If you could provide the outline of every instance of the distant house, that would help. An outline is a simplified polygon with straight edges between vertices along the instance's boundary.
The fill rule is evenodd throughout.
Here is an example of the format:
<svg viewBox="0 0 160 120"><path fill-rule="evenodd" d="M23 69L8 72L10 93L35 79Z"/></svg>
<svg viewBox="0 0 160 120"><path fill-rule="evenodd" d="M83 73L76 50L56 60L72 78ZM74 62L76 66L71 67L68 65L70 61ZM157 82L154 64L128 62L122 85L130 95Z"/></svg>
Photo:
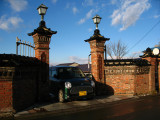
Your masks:
<svg viewBox="0 0 160 120"><path fill-rule="evenodd" d="M58 66L75 66L73 67L79 66L79 64L74 62L72 63L64 63L56 65Z"/></svg>
<svg viewBox="0 0 160 120"><path fill-rule="evenodd" d="M91 73L91 64L87 65L89 64L79 64L74 62L72 63L66 63L56 65L58 66L71 66L78 67L83 71L85 75Z"/></svg>

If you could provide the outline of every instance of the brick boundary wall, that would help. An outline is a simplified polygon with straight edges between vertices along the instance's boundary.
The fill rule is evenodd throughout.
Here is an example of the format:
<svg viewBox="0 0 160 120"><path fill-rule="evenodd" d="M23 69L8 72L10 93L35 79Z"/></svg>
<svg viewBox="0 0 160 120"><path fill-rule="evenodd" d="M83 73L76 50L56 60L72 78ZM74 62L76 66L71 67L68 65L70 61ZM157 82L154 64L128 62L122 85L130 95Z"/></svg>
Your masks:
<svg viewBox="0 0 160 120"><path fill-rule="evenodd" d="M13 94L12 85L12 81L13 77L12 72L14 72L14 67L0 67L0 112L5 111L3 112L8 111L13 111L13 107L12 107L13 105L12 100L13 102L13 97L12 99Z"/></svg>
<svg viewBox="0 0 160 120"><path fill-rule="evenodd" d="M150 86L149 80L150 82L149 75L151 67L149 63L145 60L133 60L127 59L129 60L111 60L105 61L105 78L104 82L108 85L110 89L107 89L109 94L111 93L117 95L137 95L146 94L150 93L149 84Z"/></svg>
<svg viewBox="0 0 160 120"><path fill-rule="evenodd" d="M0 54L0 103L0 112L16 112L20 110L22 110L32 105L37 102L41 101L48 100L49 96L49 87L48 68L48 64L42 62L35 58L31 58L27 57L14 55Z"/></svg>

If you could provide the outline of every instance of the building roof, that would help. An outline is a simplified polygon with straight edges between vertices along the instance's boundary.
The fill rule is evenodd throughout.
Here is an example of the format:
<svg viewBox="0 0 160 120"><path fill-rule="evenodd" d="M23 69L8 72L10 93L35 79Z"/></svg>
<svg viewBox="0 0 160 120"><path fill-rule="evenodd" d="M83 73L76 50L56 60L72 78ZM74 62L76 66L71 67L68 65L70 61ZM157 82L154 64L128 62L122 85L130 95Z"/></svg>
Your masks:
<svg viewBox="0 0 160 120"><path fill-rule="evenodd" d="M91 72L91 64L88 66L88 64L80 64L78 67L84 72ZM89 68L88 68L89 67Z"/></svg>
<svg viewBox="0 0 160 120"><path fill-rule="evenodd" d="M74 62L72 63L64 63L56 65L57 66L79 66L79 64Z"/></svg>

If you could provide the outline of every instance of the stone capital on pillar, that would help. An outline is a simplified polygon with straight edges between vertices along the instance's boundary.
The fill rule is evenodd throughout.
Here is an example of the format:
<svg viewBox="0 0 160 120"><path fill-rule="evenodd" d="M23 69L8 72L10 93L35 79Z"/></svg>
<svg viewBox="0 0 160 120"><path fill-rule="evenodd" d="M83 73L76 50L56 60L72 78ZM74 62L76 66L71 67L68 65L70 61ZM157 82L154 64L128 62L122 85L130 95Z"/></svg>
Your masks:
<svg viewBox="0 0 160 120"><path fill-rule="evenodd" d="M30 33L28 33L28 35L33 37L34 42L35 46L35 57L43 62L44 62L48 64L49 64L49 46L51 38L52 35L57 33L57 31L53 31L49 29L51 28L47 28L45 24L45 21L41 21L38 28L36 29L34 29L34 31Z"/></svg>
<svg viewBox="0 0 160 120"><path fill-rule="evenodd" d="M85 40L85 42L89 42L91 50L91 56L92 66L91 64L92 71L91 69L92 73L92 74L94 78L97 82L99 82L103 83L104 81L104 48L105 42L109 40L109 38L105 38L104 36L101 36L100 32L97 28L94 32L93 37L92 35L89 39Z"/></svg>

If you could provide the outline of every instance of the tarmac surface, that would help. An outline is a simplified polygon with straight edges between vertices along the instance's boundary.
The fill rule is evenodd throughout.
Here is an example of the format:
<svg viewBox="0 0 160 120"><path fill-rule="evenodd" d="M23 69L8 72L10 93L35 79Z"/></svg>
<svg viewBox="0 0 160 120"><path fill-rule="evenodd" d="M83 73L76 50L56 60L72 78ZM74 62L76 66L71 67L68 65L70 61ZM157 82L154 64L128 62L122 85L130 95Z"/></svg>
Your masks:
<svg viewBox="0 0 160 120"><path fill-rule="evenodd" d="M73 113L81 111L87 111L85 110L95 109L103 107L103 105L112 103L113 102L128 100L133 99L137 99L140 97L134 96L118 96L114 95L110 96L97 96L92 100L78 100L69 102L61 103L56 102L39 104L35 104L35 105L31 107L26 109L26 110L19 112L13 115L16 120L27 119L27 117L31 117L42 116L52 114L53 116L53 114L57 115L63 113L67 114L69 113Z"/></svg>

